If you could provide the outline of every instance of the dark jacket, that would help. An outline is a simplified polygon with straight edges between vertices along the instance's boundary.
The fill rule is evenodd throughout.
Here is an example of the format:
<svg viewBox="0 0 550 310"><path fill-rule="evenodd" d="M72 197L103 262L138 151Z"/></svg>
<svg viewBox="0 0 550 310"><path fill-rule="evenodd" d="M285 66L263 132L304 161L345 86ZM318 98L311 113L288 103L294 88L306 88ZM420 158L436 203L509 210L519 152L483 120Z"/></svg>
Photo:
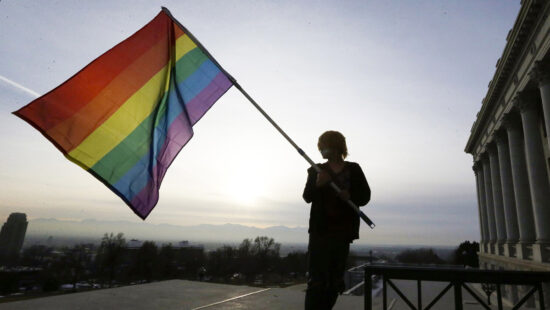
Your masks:
<svg viewBox="0 0 550 310"><path fill-rule="evenodd" d="M334 189L331 188L330 182L320 187L316 186L317 173L312 167L308 169L308 177L303 195L304 200L308 203L312 202L310 213L309 228L308 232L313 235L345 238L350 242L359 238L359 227L360 219L356 212L344 201L339 198ZM321 169L326 170L341 189L348 189L350 194L350 198L358 207L366 205L370 201L371 195L371 191L367 181L361 168L357 163L345 161L346 165L342 171L338 175L334 175L327 164L318 164ZM343 179L345 184L338 184ZM345 176L339 176L345 173Z"/></svg>

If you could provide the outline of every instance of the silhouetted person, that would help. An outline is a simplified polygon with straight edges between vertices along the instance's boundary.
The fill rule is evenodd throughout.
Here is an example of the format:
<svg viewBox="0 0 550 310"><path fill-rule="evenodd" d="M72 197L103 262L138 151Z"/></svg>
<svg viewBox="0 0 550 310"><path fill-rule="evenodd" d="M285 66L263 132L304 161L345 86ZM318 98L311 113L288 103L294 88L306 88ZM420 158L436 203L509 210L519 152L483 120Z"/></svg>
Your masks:
<svg viewBox="0 0 550 310"><path fill-rule="evenodd" d="M318 165L322 170L319 174L312 168L308 168L308 179L304 190L303 197L306 202L312 203L310 213L309 225L308 264L308 283L305 300L305 310L313 309L319 310L332 308L336 302L337 296L345 290L345 284L343 279L349 250L349 244L359 237L359 216L346 202L349 198L358 206L364 206L369 202L371 194L369 186L361 168L357 163L344 161L347 156L347 148L344 135L336 131L328 131L319 136L318 149L327 162ZM342 190L339 196L330 185L330 181L334 181Z"/></svg>

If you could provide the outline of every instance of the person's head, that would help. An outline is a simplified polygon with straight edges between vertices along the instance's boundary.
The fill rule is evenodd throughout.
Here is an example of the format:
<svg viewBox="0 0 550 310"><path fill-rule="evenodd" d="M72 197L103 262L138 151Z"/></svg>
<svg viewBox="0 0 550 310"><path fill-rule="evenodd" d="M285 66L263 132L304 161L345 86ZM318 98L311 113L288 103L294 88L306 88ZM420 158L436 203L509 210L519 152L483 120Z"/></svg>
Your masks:
<svg viewBox="0 0 550 310"><path fill-rule="evenodd" d="M336 131L326 131L319 137L318 144L318 148L322 155L324 159L342 160L346 158L348 154L347 149L345 138L340 132Z"/></svg>

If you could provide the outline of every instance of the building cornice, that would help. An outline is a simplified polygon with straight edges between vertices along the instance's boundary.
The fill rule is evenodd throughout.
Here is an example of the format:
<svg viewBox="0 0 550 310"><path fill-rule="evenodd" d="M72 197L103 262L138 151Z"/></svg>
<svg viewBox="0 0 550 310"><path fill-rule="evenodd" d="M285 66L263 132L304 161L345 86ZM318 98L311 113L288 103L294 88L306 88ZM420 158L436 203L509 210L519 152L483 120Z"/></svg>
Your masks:
<svg viewBox="0 0 550 310"><path fill-rule="evenodd" d="M513 76L516 71L516 67L524 51L529 48L528 44L534 36L533 29L536 27L548 5L549 0L523 0L521 7L513 27L507 35L507 43L501 56L497 62L495 74L489 85L488 91L482 102L482 106L480 110L477 114L477 118L472 127L470 136L465 148L465 152L473 155L475 146L482 136L484 130L493 111L497 106L504 90L509 82L513 80Z"/></svg>

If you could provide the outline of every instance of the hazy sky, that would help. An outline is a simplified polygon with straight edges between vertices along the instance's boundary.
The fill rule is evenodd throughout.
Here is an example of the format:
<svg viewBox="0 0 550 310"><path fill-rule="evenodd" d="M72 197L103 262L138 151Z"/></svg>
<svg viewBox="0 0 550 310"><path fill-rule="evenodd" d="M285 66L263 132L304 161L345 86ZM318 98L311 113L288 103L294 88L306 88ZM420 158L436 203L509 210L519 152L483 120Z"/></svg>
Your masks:
<svg viewBox="0 0 550 310"><path fill-rule="evenodd" d="M10 113L31 101L34 93L43 94L67 79L91 61L142 27L165 6L204 44L217 59L304 150L316 161L322 160L316 149L317 137L326 130L339 130L348 138L349 160L360 163L372 188L372 201L364 210L378 226L373 230L362 224L360 244L457 244L464 240L479 240L479 225L472 160L463 150L471 128L506 42L505 38L519 11L520 1L272 1L38 1L2 0L0 7L0 221L15 211L26 212L29 218L85 219L141 221L120 199L92 176L68 160L36 130ZM301 198L308 165L236 89L231 88L194 128L196 134L175 160L164 179L159 202L146 221L181 225L234 223L262 227L276 225L307 226L309 207Z"/></svg>

